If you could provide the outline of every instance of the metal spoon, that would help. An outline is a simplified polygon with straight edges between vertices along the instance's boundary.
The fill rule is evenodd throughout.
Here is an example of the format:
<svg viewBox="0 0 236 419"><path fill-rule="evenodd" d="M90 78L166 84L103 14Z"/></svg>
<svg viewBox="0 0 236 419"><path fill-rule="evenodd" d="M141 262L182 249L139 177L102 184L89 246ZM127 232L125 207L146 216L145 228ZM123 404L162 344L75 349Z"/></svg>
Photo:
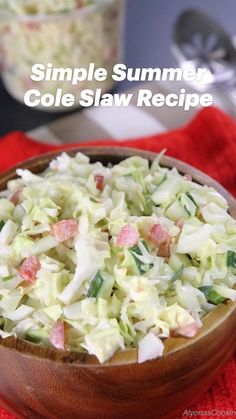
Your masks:
<svg viewBox="0 0 236 419"><path fill-rule="evenodd" d="M176 22L173 33L173 37L172 52L178 64L181 68L191 67L197 70L197 68L207 68L204 78L201 82L190 82L191 86L200 91L207 91L217 95L223 102L229 112L236 114L236 50L228 34L214 20L198 10L191 9L184 12L180 16Z"/></svg>

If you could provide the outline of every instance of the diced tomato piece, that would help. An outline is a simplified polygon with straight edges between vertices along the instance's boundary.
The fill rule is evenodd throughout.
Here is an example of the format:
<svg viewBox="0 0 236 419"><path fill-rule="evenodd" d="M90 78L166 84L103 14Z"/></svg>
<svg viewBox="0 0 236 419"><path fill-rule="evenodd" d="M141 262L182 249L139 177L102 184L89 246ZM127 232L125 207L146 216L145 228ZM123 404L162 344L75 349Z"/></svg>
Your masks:
<svg viewBox="0 0 236 419"><path fill-rule="evenodd" d="M16 207L18 205L20 196L20 191L16 191L16 193L15 191L10 200Z"/></svg>
<svg viewBox="0 0 236 419"><path fill-rule="evenodd" d="M83 6L83 2L81 0L77 0L76 2L77 8L79 8Z"/></svg>
<svg viewBox="0 0 236 419"><path fill-rule="evenodd" d="M140 237L138 230L137 230L129 224L128 224L124 226L119 233L118 237L116 242L117 246L127 246L129 247L135 245L138 241Z"/></svg>
<svg viewBox="0 0 236 419"><path fill-rule="evenodd" d="M180 335L185 337L189 337L190 338L195 336L198 332L200 328L198 324L195 322L188 325L179 327L180 328L175 329L175 335Z"/></svg>
<svg viewBox="0 0 236 419"><path fill-rule="evenodd" d="M169 240L169 234L165 227L159 224L154 224L156 225L153 225L150 231L148 239L149 238L154 244L159 245L165 243L168 238Z"/></svg>
<svg viewBox="0 0 236 419"><path fill-rule="evenodd" d="M19 275L25 280L32 284L35 282L37 273L40 268L40 263L37 257L35 256L30 256L24 260L19 270Z"/></svg>
<svg viewBox="0 0 236 419"><path fill-rule="evenodd" d="M149 234L148 239L152 241L158 248L157 253L158 256L165 257L170 257L170 250L171 238L166 228L160 224L156 224L152 226L152 227Z"/></svg>
<svg viewBox="0 0 236 419"><path fill-rule="evenodd" d="M170 247L170 240L169 240L164 243L158 246L157 255L164 258L170 258L171 254Z"/></svg>
<svg viewBox="0 0 236 419"><path fill-rule="evenodd" d="M104 176L97 174L95 176L94 174L94 178L96 185L97 189L101 191L103 191L104 185Z"/></svg>
<svg viewBox="0 0 236 419"><path fill-rule="evenodd" d="M64 321L58 321L54 326L51 332L49 339L53 346L58 349L65 350L65 325Z"/></svg>
<svg viewBox="0 0 236 419"><path fill-rule="evenodd" d="M6 25L1 29L3 30L3 34L9 34L11 32L11 28L10 25Z"/></svg>
<svg viewBox="0 0 236 419"><path fill-rule="evenodd" d="M68 219L70 220L63 220L51 225L51 231L53 236L60 242L62 242L69 239L74 237L77 233L78 229L78 225L77 221L73 219Z"/></svg>
<svg viewBox="0 0 236 419"><path fill-rule="evenodd" d="M41 27L40 23L34 22L31 22L27 23L27 28L31 31L39 30Z"/></svg>

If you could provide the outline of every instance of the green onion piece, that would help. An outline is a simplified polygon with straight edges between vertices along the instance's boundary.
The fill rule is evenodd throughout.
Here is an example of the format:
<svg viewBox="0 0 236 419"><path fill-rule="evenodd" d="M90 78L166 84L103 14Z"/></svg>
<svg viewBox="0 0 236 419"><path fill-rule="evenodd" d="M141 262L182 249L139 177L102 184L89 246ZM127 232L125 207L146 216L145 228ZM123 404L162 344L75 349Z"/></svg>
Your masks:
<svg viewBox="0 0 236 419"><path fill-rule="evenodd" d="M97 272L97 273L94 277L90 285L89 289L87 293L87 297L92 297L96 298L102 285L104 281L103 277L101 276L100 272Z"/></svg>
<svg viewBox="0 0 236 419"><path fill-rule="evenodd" d="M174 273L170 281L172 283L173 283L178 279L180 278L183 272L184 268L184 264L182 264L178 270Z"/></svg>
<svg viewBox="0 0 236 419"><path fill-rule="evenodd" d="M231 267L236 268L236 253L233 251L228 251L227 254L227 267Z"/></svg>
<svg viewBox="0 0 236 419"><path fill-rule="evenodd" d="M144 265L139 259L137 256L138 255L142 255L142 254L138 246L136 245L132 247L129 250L135 261L137 267L140 273L141 274L145 273L144 266Z"/></svg>
<svg viewBox="0 0 236 419"><path fill-rule="evenodd" d="M225 298L221 296L218 292L214 290L212 286L201 286L203 287L199 287L199 290L204 293L205 296L207 300L207 302L217 305L225 301Z"/></svg>
<svg viewBox="0 0 236 419"><path fill-rule="evenodd" d="M0 220L0 231L1 231L5 224L6 223L2 220Z"/></svg>
<svg viewBox="0 0 236 419"><path fill-rule="evenodd" d="M142 275L152 268L153 266L153 264L145 264L142 262L140 260L137 256L142 256L142 253L138 245L132 246L129 250L135 261L137 267L141 275ZM143 240L141 240L141 242L147 250L148 250L146 242Z"/></svg>
<svg viewBox="0 0 236 419"><path fill-rule="evenodd" d="M4 325L5 321L6 320L2 317L0 317L0 329L2 329Z"/></svg>
<svg viewBox="0 0 236 419"><path fill-rule="evenodd" d="M6 282L14 278L13 277L12 275L8 275L10 276L3 277L2 280L4 282Z"/></svg>

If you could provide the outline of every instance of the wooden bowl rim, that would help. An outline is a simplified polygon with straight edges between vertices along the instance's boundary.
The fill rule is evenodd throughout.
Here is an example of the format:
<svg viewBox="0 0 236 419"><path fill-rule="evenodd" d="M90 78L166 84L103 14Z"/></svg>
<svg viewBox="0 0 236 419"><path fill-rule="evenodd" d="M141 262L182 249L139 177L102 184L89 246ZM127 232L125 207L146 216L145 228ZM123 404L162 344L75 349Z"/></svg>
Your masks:
<svg viewBox="0 0 236 419"><path fill-rule="evenodd" d="M72 364L78 367L98 367L102 368L123 366L137 363L137 349L127 349L123 351L117 351L114 356L103 364L100 364L95 356L80 352L59 351L57 349L44 347L15 337L10 337L6 338L0 338L0 346L19 353L26 357L31 357L39 359L49 362L60 362ZM55 150L23 161L1 174L0 183L0 190L4 189L6 182L17 177L16 172L16 168L28 168L36 173L39 166L47 165L50 161L63 152L73 155L79 151L98 161L100 156L111 158L117 157L121 160L135 155L145 158L151 161L159 154L157 153L136 148L120 147L118 144L113 147L105 147L101 146L89 147L78 146L73 148L69 147L62 150ZM163 357L148 362L158 363L162 359L168 357L181 350L186 350L194 344L199 343L224 322L234 311L236 315L236 305L231 301L227 301L219 305L203 319L203 326L199 332L195 337L190 339L182 337L170 338L165 339L165 348ZM229 205L229 211L234 218L236 218L236 199L222 186L216 181L201 171L186 163L174 158L164 155L161 159L161 165L167 167L176 167L180 173L188 173L193 174L193 180L201 184L205 184L214 188L225 197Z"/></svg>

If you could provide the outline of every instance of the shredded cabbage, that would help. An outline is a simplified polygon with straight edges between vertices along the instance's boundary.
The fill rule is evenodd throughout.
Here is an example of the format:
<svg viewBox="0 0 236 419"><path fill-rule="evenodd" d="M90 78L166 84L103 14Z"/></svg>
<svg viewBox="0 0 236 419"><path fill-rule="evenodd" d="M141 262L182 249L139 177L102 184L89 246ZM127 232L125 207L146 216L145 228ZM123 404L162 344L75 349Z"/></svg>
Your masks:
<svg viewBox="0 0 236 419"><path fill-rule="evenodd" d="M54 329L59 324L65 331L61 335L61 346L71 351L85 351L96 356L101 364L112 357L116 351L131 348L138 348L137 362L141 362L161 356L164 350L164 338L180 334L191 338L202 326L201 319L218 304L227 299L236 301L236 292L233 288L236 282L236 223L227 211L227 202L213 188L199 185L178 173L176 169L170 170L160 166L158 157L150 168L147 160L137 157L131 157L114 166L105 167L100 163L90 163L89 158L78 152L73 158L62 152L43 173L36 175L27 170L17 170L18 179L10 181L6 190L0 193L0 337L16 336L37 344L52 346ZM12 204L11 199L16 191L20 201Z"/></svg>

